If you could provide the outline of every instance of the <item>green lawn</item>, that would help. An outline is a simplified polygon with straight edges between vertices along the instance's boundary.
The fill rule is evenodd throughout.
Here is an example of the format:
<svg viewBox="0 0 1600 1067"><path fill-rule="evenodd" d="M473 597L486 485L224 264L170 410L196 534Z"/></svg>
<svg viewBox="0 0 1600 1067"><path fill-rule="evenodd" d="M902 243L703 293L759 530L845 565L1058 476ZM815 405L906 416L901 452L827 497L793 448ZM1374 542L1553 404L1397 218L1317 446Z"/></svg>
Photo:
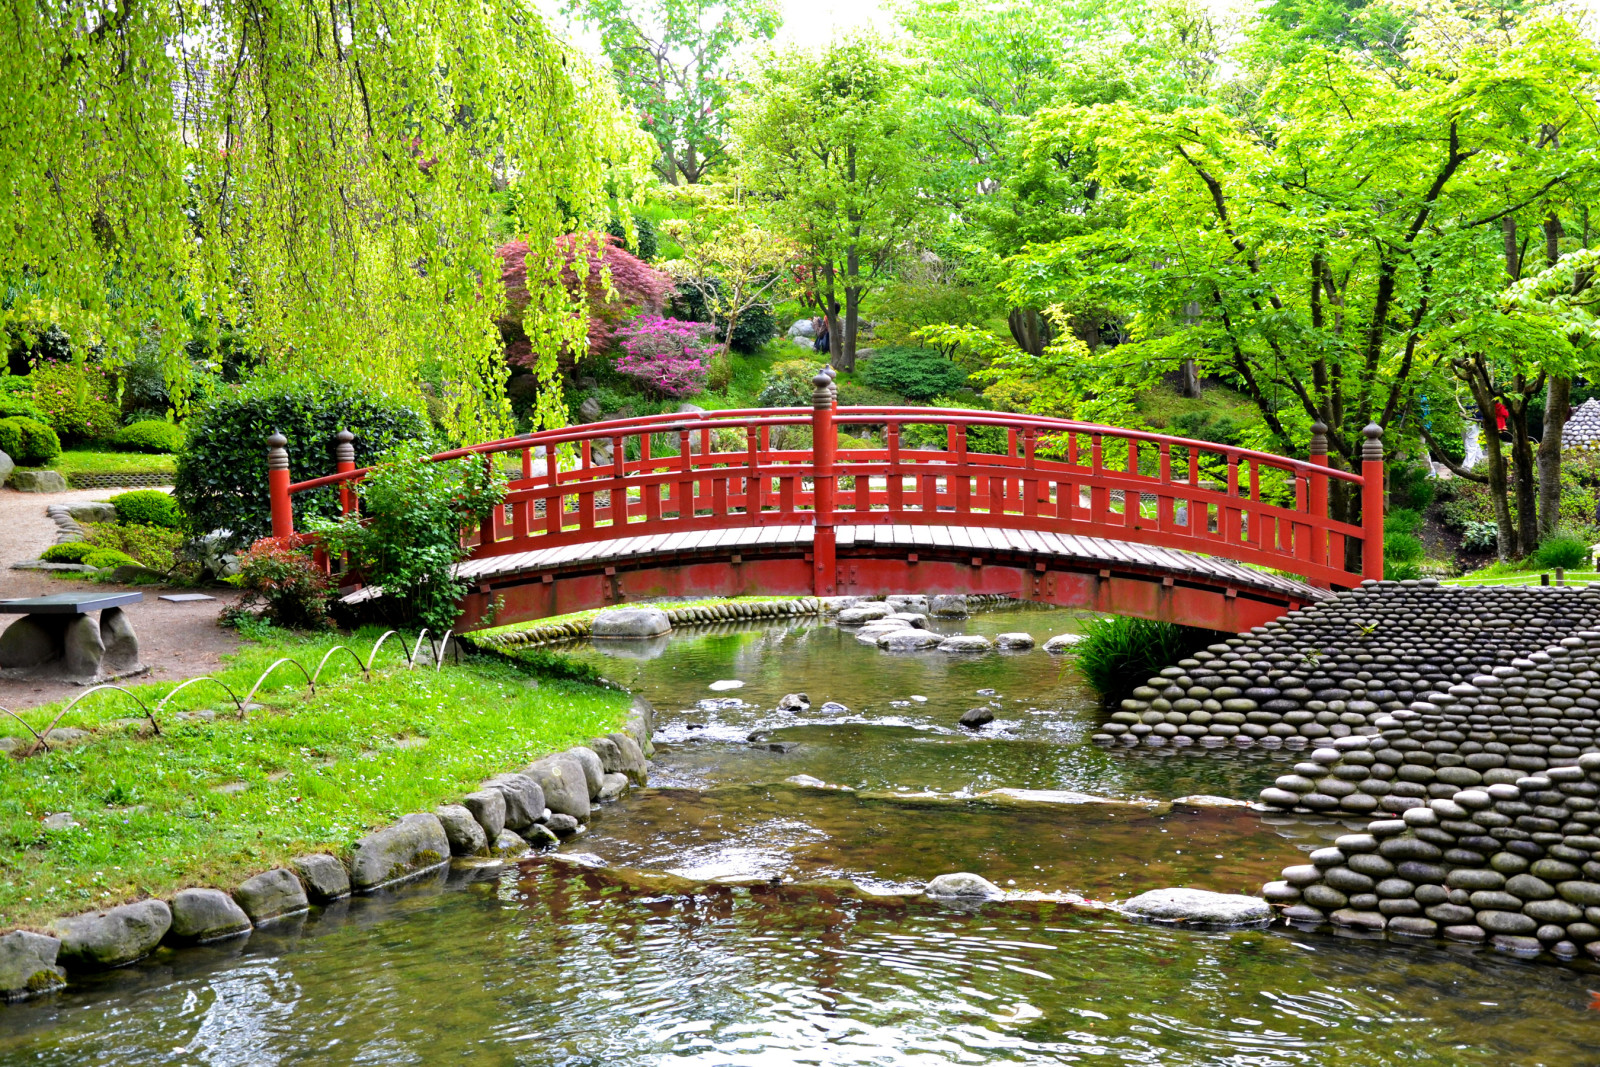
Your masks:
<svg viewBox="0 0 1600 1067"><path fill-rule="evenodd" d="M76 473L157 473L170 474L175 471L176 455L102 451L86 447L65 449L57 459L42 468L57 471L69 478Z"/></svg>
<svg viewBox="0 0 1600 1067"><path fill-rule="evenodd" d="M293 666L279 667L256 699L262 706L240 722L220 688L200 683L179 694L158 737L115 722L139 712L133 702L111 690L93 694L60 724L95 729L95 736L45 754L11 761L0 784L0 927L43 924L55 916L197 884L227 887L306 850L343 850L364 833L403 814L457 799L489 775L518 768L540 755L618 728L629 698L617 691L533 676L496 660L476 659L440 670L405 671L399 647L391 638L369 683L344 653L336 654L312 698ZM366 656L378 631L366 631L354 638L277 636L245 645L220 676L242 695L272 661L291 655L313 670L330 647L346 642ZM69 811L80 826L61 830L43 829L44 816ZM216 709L214 720L171 721L175 709ZM151 705L176 683L130 687ZM58 708L23 711L22 717L41 730ZM27 731L8 718L0 732L22 735ZM229 783L245 783L241 792L215 792Z"/></svg>
<svg viewBox="0 0 1600 1067"><path fill-rule="evenodd" d="M1463 576L1441 580L1441 584L1466 587L1477 586L1536 586L1541 584L1541 575L1548 575L1552 585L1555 581L1554 569L1521 570L1517 565L1495 564ZM1564 571L1563 583L1570 585L1586 585L1600 581L1600 571Z"/></svg>
<svg viewBox="0 0 1600 1067"><path fill-rule="evenodd" d="M733 603L761 603L805 599L801 596L762 595L756 596L721 597L687 600L659 601L640 601L622 605L629 608L657 606L668 609L709 606ZM590 621L600 612L611 608L594 608L558 616L553 616L475 631L471 636L476 637L497 635L579 621Z"/></svg>

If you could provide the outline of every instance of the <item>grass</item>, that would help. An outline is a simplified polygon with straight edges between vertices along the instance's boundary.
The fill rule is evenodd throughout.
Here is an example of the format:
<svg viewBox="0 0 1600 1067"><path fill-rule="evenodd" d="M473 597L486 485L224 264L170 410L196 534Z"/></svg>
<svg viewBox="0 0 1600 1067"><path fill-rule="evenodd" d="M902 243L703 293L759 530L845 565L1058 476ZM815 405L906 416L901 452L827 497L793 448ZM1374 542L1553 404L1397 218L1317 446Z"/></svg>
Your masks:
<svg viewBox="0 0 1600 1067"><path fill-rule="evenodd" d="M169 475L175 471L176 455L101 451L86 447L65 449L57 459L39 469L54 470L68 477L75 473L96 474L160 473Z"/></svg>
<svg viewBox="0 0 1600 1067"><path fill-rule="evenodd" d="M1540 585L1542 575L1548 575L1554 583L1554 569L1530 564L1526 561L1497 562L1457 578L1443 579L1442 584L1461 587L1484 586L1521 586ZM1600 572L1585 569L1564 571L1565 584L1587 584L1600 582Z"/></svg>
<svg viewBox="0 0 1600 1067"><path fill-rule="evenodd" d="M365 833L403 814L458 799L486 777L522 766L537 756L617 728L625 713L628 697L613 690L541 678L495 660L475 659L439 670L406 671L392 638L369 684L346 655L337 653L313 697L293 666L279 667L256 700L263 705L240 722L218 688L201 683L184 690L169 709L218 708L215 720L165 721L161 736L145 736L118 721L139 713L131 700L109 691L90 696L61 725L95 728L94 737L11 763L0 783L0 927L44 924L54 917L196 885L227 887L309 850L344 850ZM273 636L246 645L219 675L242 695L272 661L289 655L314 668L328 650L343 642L367 655L378 631L364 631L353 638ZM44 830L43 816L69 811L80 825L66 830ZM60 705L20 712L41 731ZM176 683L131 687L151 704ZM237 793L215 793L216 786L242 782L248 787ZM0 731L27 734L9 719Z"/></svg>
<svg viewBox="0 0 1600 1067"><path fill-rule="evenodd" d="M1076 647L1077 665L1091 686L1109 703L1120 700L1159 672L1198 650L1227 636L1216 631L1126 616L1110 616L1092 619L1082 628L1083 638Z"/></svg>
<svg viewBox="0 0 1600 1067"><path fill-rule="evenodd" d="M763 603L778 601L805 599L800 596L774 595L721 597L686 600L649 600L630 603L621 606L632 608L656 606L673 609L708 606L732 603ZM475 631L473 637L496 635L580 621L589 621L610 607L588 609L559 616L553 616Z"/></svg>
<svg viewBox="0 0 1600 1067"><path fill-rule="evenodd" d="M1176 387L1159 378L1139 399L1137 409L1149 426L1158 430L1165 430L1172 426L1174 420L1186 415L1208 415L1213 423L1227 419L1241 426L1259 421L1261 415L1255 405L1239 392L1209 380L1205 382L1199 399L1184 398Z"/></svg>

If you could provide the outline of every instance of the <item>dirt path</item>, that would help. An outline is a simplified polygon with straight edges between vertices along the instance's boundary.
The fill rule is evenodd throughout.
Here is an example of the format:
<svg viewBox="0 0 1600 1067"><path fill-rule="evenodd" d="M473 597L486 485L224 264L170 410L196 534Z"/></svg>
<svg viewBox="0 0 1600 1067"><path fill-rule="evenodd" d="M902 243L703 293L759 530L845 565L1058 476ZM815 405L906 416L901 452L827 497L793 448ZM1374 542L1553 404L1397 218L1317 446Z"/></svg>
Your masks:
<svg viewBox="0 0 1600 1067"><path fill-rule="evenodd" d="M145 594L142 601L125 607L140 642L143 662L152 669L138 680L176 680L210 672L220 667L222 656L239 648L238 635L217 625L218 610L238 595L230 589L204 589L215 600L172 604L158 598L167 589L151 586L87 585L42 573L10 570L11 563L34 558L55 541L56 525L44 512L47 504L105 500L120 490L84 490L53 494L20 493L10 489L0 489L0 599L28 597L88 588L98 591L136 590ZM41 680L0 679L0 705L14 710L63 699L83 691L79 686ZM0 615L0 628L15 617Z"/></svg>

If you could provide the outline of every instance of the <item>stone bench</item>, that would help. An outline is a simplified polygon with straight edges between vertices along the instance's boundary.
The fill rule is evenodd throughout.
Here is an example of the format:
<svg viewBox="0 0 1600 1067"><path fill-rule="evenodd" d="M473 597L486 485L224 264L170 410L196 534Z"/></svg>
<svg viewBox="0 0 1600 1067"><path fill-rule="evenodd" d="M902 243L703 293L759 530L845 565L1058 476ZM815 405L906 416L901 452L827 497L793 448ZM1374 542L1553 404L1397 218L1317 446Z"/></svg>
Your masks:
<svg viewBox="0 0 1600 1067"><path fill-rule="evenodd" d="M85 685L142 672L136 635L122 605L142 601L142 592L105 593L66 593L0 601L0 614L23 615L0 634L0 675L23 675L37 677L58 677ZM88 612L99 612L99 620L91 619Z"/></svg>

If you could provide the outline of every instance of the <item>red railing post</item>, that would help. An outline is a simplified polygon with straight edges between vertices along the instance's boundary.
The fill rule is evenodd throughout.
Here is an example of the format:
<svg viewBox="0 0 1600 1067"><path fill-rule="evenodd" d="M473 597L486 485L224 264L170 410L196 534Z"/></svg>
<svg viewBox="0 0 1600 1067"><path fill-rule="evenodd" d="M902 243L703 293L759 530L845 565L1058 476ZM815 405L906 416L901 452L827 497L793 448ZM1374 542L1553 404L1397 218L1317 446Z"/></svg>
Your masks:
<svg viewBox="0 0 1600 1067"><path fill-rule="evenodd" d="M835 532L833 526L835 433L834 418L835 392L832 378L824 369L814 377L812 450L813 454L814 591L817 596L833 596L835 583Z"/></svg>
<svg viewBox="0 0 1600 1067"><path fill-rule="evenodd" d="M353 445L354 434L347 430L340 430L336 436L335 460L337 473L348 474L356 469ZM356 499L352 482L348 479L340 483L341 514L350 514L354 509Z"/></svg>
<svg viewBox="0 0 1600 1067"><path fill-rule="evenodd" d="M1363 578L1382 580L1384 573L1384 458L1381 427L1373 423L1366 426L1363 431L1365 438L1362 453L1362 476Z"/></svg>
<svg viewBox="0 0 1600 1067"><path fill-rule="evenodd" d="M294 532L291 500L289 491L290 479L288 454L286 450L287 438L277 431L267 439L268 486L271 518L272 536L276 538L290 537Z"/></svg>
<svg viewBox="0 0 1600 1067"><path fill-rule="evenodd" d="M1328 476L1314 471L1308 477L1308 513L1311 519L1309 526L1311 541L1311 559L1320 567L1328 564L1328 537L1325 523L1328 517ZM1320 421L1313 424L1308 459L1313 466L1326 468L1328 464L1328 427Z"/></svg>

